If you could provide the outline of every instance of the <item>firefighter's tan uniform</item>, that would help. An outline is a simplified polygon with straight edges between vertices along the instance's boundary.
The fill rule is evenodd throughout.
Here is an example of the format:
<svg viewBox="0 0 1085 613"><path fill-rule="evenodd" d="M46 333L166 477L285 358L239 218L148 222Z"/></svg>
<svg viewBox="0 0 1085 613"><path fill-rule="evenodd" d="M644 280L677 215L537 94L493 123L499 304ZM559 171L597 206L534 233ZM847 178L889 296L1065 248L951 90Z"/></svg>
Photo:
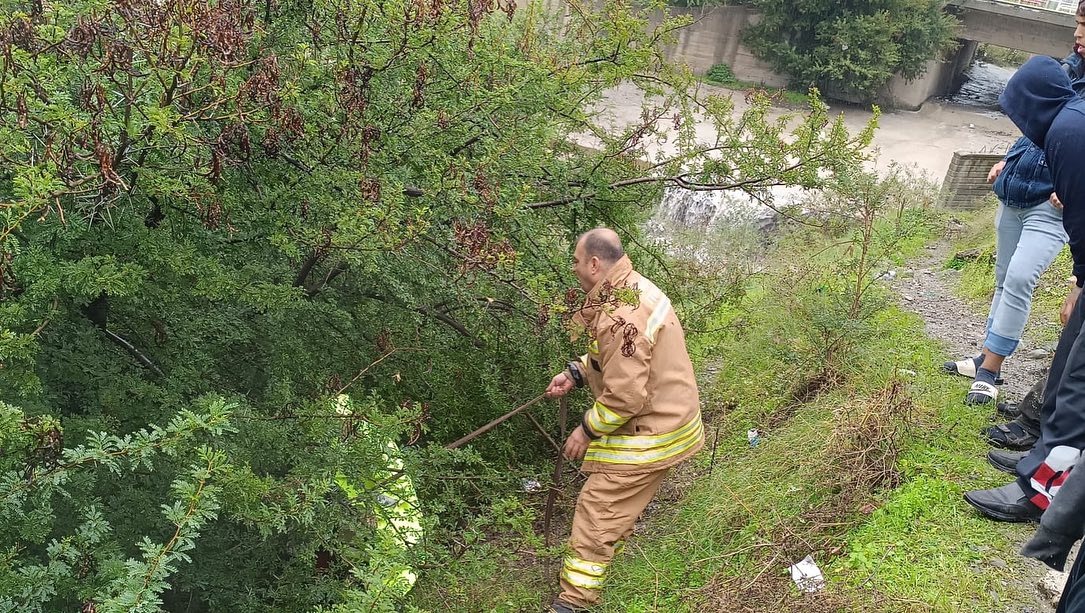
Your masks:
<svg viewBox="0 0 1085 613"><path fill-rule="evenodd" d="M688 458L703 446L704 437L699 408L698 391L682 328L666 295L652 282L635 271L628 257L622 257L591 292L574 320L588 342L588 353L575 364L596 400L583 417L582 427L591 440L581 469L589 475L577 501L570 541L570 554L565 558L560 578L562 592L559 599L577 607L594 605L616 547L632 534L635 521L659 488L668 468Z"/></svg>

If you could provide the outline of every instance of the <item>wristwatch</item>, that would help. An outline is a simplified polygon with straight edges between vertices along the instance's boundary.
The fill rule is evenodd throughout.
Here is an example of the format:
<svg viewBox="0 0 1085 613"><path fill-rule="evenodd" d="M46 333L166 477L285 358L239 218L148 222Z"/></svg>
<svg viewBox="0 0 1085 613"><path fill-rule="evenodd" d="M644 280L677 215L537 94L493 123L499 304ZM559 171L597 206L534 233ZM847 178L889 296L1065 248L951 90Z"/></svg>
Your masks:
<svg viewBox="0 0 1085 613"><path fill-rule="evenodd" d="M567 373L569 377L575 384L576 388L582 388L585 383L583 376L579 370L577 362L573 361L567 362Z"/></svg>

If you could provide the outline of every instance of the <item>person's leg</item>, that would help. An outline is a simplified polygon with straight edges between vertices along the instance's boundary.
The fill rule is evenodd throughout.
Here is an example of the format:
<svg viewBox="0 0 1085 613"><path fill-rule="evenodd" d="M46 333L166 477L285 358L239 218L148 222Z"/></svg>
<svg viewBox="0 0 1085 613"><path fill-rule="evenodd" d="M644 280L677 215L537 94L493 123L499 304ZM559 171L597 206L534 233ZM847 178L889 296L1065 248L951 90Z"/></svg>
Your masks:
<svg viewBox="0 0 1085 613"><path fill-rule="evenodd" d="M1011 258L1018 244L1022 228L1022 224L1013 210L1000 202L997 209L994 224L996 240L995 261L995 286L992 301L984 331L985 336L992 327L994 315L1000 304L1003 291L1003 285ZM949 372L974 378L986 355L982 352L977 356L970 358L966 358L958 362L946 362L943 369ZM971 360L970 364L965 360Z"/></svg>
<svg viewBox="0 0 1085 613"><path fill-rule="evenodd" d="M582 488L577 502L569 544L570 553L564 559L560 580L561 593L558 600L578 608L591 606L600 600L599 593L615 551L615 545L630 535L636 520L655 494L668 471L664 470L632 475L621 473L592 473Z"/></svg>
<svg viewBox="0 0 1085 613"><path fill-rule="evenodd" d="M1033 292L1040 277L1061 250L1066 241L1061 212L1049 204L1045 203L1028 209L1002 208L998 225L998 254L996 261L997 298L993 301L980 366L966 401L973 404L989 403L997 397L995 382L1004 360L1017 348L1030 312ZM1018 236L1016 244L1008 244L1014 235Z"/></svg>
<svg viewBox="0 0 1085 613"><path fill-rule="evenodd" d="M1075 423L1079 429L1085 426L1085 418L1081 415L1075 415L1071 405L1066 405L1060 395L1066 380L1071 377L1085 313L1085 300L1079 300L1062 332L1051 364L1040 410L1041 435L1028 455L1016 463L1017 480L1003 487L965 492L964 499L987 517L1000 521L1037 521L1043 509L1034 500L1045 497L1031 487L1032 476L1045 462L1054 446L1050 444L1050 437L1066 432ZM1061 465L1064 454L1061 449L1058 456L1051 459ZM1045 483L1057 487L1046 474L1042 476ZM1052 432L1052 422L1057 425Z"/></svg>
<svg viewBox="0 0 1085 613"><path fill-rule="evenodd" d="M1085 613L1085 554L1079 553L1069 574L1055 613Z"/></svg>
<svg viewBox="0 0 1085 613"><path fill-rule="evenodd" d="M1039 437L1040 431L1040 414L1049 377L1046 373L1036 381L1030 390L1017 405L1017 415L1012 421L988 428L986 432L987 439L992 445L1003 448L1023 450L1031 448Z"/></svg>
<svg viewBox="0 0 1085 613"><path fill-rule="evenodd" d="M994 223L996 244L995 249L995 286L991 305L985 327L985 334L990 330L993 324L995 314L1000 304L1004 289L1004 283L1011 260L1018 246L1023 228L1021 220L1016 213L1018 209L1013 209L1000 202L997 209Z"/></svg>
<svg viewBox="0 0 1085 613"><path fill-rule="evenodd" d="M1049 204L1045 203L1028 209L1017 211L1015 216L1019 221L1018 242L1003 273L1002 290L998 304L992 311L992 323L987 332L983 348L994 356L992 365L1001 363L1001 359L1012 354L1019 342L1030 313L1033 293L1039 278L1066 244L1067 236L1063 228L1061 212ZM985 360L983 367L998 371Z"/></svg>
<svg viewBox="0 0 1085 613"><path fill-rule="evenodd" d="M1019 484L1031 501L1042 509L1046 507L1077 460L1085 443L1085 339L1082 335L1082 324L1085 319L1085 300L1079 300L1060 338L1051 370L1040 415L1041 435L1031 453L1018 463ZM1053 390L1052 381L1058 382Z"/></svg>

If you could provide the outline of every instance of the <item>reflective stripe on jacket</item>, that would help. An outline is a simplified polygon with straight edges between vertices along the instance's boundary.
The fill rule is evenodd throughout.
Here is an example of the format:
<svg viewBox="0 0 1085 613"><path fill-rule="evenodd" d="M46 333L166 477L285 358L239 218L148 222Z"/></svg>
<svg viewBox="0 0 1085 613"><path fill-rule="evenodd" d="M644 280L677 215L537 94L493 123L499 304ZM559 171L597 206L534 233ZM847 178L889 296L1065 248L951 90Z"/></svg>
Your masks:
<svg viewBox="0 0 1085 613"><path fill-rule="evenodd" d="M699 407L698 391L692 365L686 348L683 329L667 297L655 284L635 271L627 256L613 265L606 278L589 293L584 306L574 319L587 333L588 352L581 360L583 375L595 398L594 405L583 415L582 426L592 439L585 456L582 469L586 472L624 472L660 470L688 458L703 446L704 434Z"/></svg>

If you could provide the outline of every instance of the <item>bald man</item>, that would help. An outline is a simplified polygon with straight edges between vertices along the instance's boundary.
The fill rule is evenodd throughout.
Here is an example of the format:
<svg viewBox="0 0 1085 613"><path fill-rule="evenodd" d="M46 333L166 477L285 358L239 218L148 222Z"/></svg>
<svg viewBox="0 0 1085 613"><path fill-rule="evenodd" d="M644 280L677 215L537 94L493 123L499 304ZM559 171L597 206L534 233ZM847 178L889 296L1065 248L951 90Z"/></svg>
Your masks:
<svg viewBox="0 0 1085 613"><path fill-rule="evenodd" d="M699 408L698 391L682 328L667 296L652 282L635 271L615 231L599 227L580 236L573 252L573 272L587 296L583 305L573 318L577 336L587 342L587 353L553 378L545 393L551 397L563 396L575 387L588 386L596 400L564 443L564 455L571 460L583 460L582 471L589 475L578 498L567 554L560 577L561 593L550 610L560 613L580 610L599 602L599 592L616 549L632 534L635 521L657 491L669 468L692 456L703 446L704 436Z"/></svg>

